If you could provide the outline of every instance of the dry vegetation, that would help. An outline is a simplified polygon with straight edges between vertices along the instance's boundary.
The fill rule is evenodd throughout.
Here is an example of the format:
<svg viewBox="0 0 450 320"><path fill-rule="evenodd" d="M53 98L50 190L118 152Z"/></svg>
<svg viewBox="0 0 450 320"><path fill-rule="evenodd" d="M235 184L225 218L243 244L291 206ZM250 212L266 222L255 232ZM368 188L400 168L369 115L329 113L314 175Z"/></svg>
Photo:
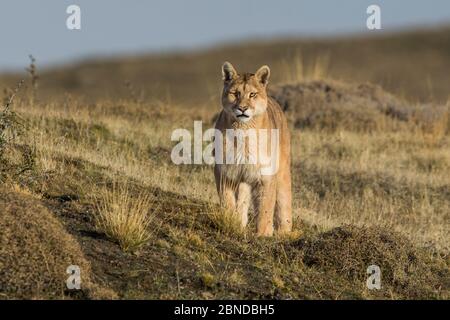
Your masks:
<svg viewBox="0 0 450 320"><path fill-rule="evenodd" d="M193 120L203 120L205 130L219 109L216 88L207 87L197 76L188 84L195 87L201 97L210 92L200 105L189 93L184 102L179 82L193 75L186 69L179 78L161 79L160 83L171 82L171 91L180 93L175 100L170 95L163 99L165 88L160 89L153 100L151 88L142 95L140 89L148 82L123 82L117 87L101 63L81 66L75 74L56 72L39 77L30 72L33 91L17 95L11 105L27 127L21 134L6 132L4 141L9 153L2 151L0 215L0 298L41 298L45 297L90 298L115 297L126 298L288 298L365 299L369 298L412 299L416 298L443 299L449 298L450 140L450 104L445 102L442 84L430 91L441 99L430 100L428 94L418 97L414 80L398 89L412 100L396 97L374 84L354 84L330 79L334 70L342 70L332 62L341 59L331 44L300 43L302 49L329 47L331 53L312 60L296 56L291 69L289 60L276 60L272 69L273 75L284 72L285 78L273 83L271 92L284 108L292 130L293 177L295 226L290 237L257 240L251 230L242 230L234 219L218 208L212 168L206 165L176 166L170 160L172 130L176 128L193 129ZM74 90L62 100L57 91L61 87L45 77L77 83L93 75L113 92L122 92L120 100L93 95L94 101L88 102ZM429 61L428 54L408 56L392 52L392 38L360 40L367 44L383 42L388 67L396 61L405 65ZM66 264L79 264L88 276L83 292L71 293L64 290ZM215 82L220 88L220 61L215 51L199 55L210 58L194 63L200 73L209 74L208 64L214 65ZM366 289L366 268L372 264L380 265L382 272L382 290L376 291ZM169 77L172 70L158 57L139 65ZM447 42L435 42L434 53L438 57L450 54L450 41L438 32L434 37ZM358 74L360 69L347 66L343 74ZM128 62L130 76L135 74L137 62ZM176 58L183 62L195 60L188 55ZM403 35L401 39L417 40L418 35ZM446 79L439 73L433 79ZM13 164L17 170L4 169ZM37 80L45 82L37 88ZM444 63L441 69L450 70Z"/></svg>
<svg viewBox="0 0 450 320"><path fill-rule="evenodd" d="M138 195L134 198L130 193L126 181L124 185L114 185L112 191L106 188L100 191L96 198L97 206L97 214L94 219L97 230L104 233L111 239L118 242L121 247L124 251L132 250L137 248L148 241L150 237L151 218L149 212L151 205L149 197L144 193Z"/></svg>

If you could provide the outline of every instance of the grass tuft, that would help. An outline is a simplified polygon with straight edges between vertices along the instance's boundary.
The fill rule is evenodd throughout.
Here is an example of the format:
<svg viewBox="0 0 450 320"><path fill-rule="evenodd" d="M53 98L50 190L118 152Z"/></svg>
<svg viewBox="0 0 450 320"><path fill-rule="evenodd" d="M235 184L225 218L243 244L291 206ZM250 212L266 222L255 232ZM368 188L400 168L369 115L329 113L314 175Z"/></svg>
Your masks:
<svg viewBox="0 0 450 320"><path fill-rule="evenodd" d="M206 288L213 288L216 284L216 278L211 273L207 272L200 274L200 279L202 286L204 286Z"/></svg>
<svg viewBox="0 0 450 320"><path fill-rule="evenodd" d="M230 210L223 208L217 208L210 211L208 215L210 221L213 227L223 234L232 237L240 237L244 236L245 232L244 228L242 227L241 220L238 215L234 212Z"/></svg>
<svg viewBox="0 0 450 320"><path fill-rule="evenodd" d="M24 81L22 79L13 90L9 92L5 91L4 103L3 110L0 111L0 183L10 179L19 179L24 173L33 169L35 164L35 149L26 143L20 143L19 138L24 135L27 128L23 120L16 112L11 109L17 94L22 86Z"/></svg>
<svg viewBox="0 0 450 320"><path fill-rule="evenodd" d="M149 227L152 221L152 218L149 213L151 206L151 201L148 195L141 193L134 197L131 193L128 185L122 186L114 185L113 190L102 189L97 197L97 214L95 218L95 224L97 229L106 234L109 238L118 242L121 248L125 251L135 251L150 239Z"/></svg>
<svg viewBox="0 0 450 320"><path fill-rule="evenodd" d="M306 61L303 56L299 51L293 58L284 60L281 62L281 66L283 77L284 82L289 83L298 83L308 81L312 81L321 80L325 79L329 77L330 55L325 53L318 54L313 61Z"/></svg>

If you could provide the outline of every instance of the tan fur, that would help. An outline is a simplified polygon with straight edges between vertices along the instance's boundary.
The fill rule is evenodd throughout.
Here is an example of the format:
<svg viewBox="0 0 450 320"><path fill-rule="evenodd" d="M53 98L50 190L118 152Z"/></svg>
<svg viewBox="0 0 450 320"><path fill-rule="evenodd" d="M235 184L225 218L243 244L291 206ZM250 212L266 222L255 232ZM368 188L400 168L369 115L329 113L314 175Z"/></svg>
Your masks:
<svg viewBox="0 0 450 320"><path fill-rule="evenodd" d="M221 204L225 207L238 213L241 218L242 225L246 226L248 219L248 210L252 200L257 216L257 234L263 236L272 236L275 227L278 233L283 233L291 231L292 225L290 157L290 136L286 119L278 103L267 95L267 87L270 70L267 66L263 66L254 74L238 74L232 65L226 61L222 69L224 80L222 99L223 109L216 123L216 127L225 136L226 129L241 129L245 131L249 129L279 129L279 166L275 175L262 175L260 170L261 166L259 162L252 164L215 164L215 178ZM223 139L223 153L226 149L227 139ZM242 111L251 116L247 118L241 115ZM238 152L235 144L234 149L237 154ZM240 159L241 155L239 154L235 157ZM268 138L268 144L273 143ZM243 152L249 154L247 149Z"/></svg>

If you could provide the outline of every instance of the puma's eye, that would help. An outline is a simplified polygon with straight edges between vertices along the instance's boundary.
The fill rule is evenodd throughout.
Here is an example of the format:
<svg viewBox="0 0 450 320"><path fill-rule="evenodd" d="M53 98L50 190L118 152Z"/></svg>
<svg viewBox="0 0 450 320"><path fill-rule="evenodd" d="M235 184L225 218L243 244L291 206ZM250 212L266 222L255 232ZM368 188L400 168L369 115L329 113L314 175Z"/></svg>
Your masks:
<svg viewBox="0 0 450 320"><path fill-rule="evenodd" d="M249 97L251 98L255 98L257 95L257 93L255 92L251 92L253 93L250 93Z"/></svg>
<svg viewBox="0 0 450 320"><path fill-rule="evenodd" d="M238 91L233 91L229 93L237 98L241 97L240 96L240 92Z"/></svg>

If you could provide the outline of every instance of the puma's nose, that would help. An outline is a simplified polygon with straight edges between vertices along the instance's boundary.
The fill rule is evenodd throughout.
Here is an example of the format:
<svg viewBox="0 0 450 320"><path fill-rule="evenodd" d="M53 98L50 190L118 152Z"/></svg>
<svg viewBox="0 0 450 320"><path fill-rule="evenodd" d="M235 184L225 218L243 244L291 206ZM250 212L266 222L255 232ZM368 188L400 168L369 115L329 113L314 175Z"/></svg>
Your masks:
<svg viewBox="0 0 450 320"><path fill-rule="evenodd" d="M248 108L248 106L238 106L238 110L242 112L242 113L246 111Z"/></svg>

